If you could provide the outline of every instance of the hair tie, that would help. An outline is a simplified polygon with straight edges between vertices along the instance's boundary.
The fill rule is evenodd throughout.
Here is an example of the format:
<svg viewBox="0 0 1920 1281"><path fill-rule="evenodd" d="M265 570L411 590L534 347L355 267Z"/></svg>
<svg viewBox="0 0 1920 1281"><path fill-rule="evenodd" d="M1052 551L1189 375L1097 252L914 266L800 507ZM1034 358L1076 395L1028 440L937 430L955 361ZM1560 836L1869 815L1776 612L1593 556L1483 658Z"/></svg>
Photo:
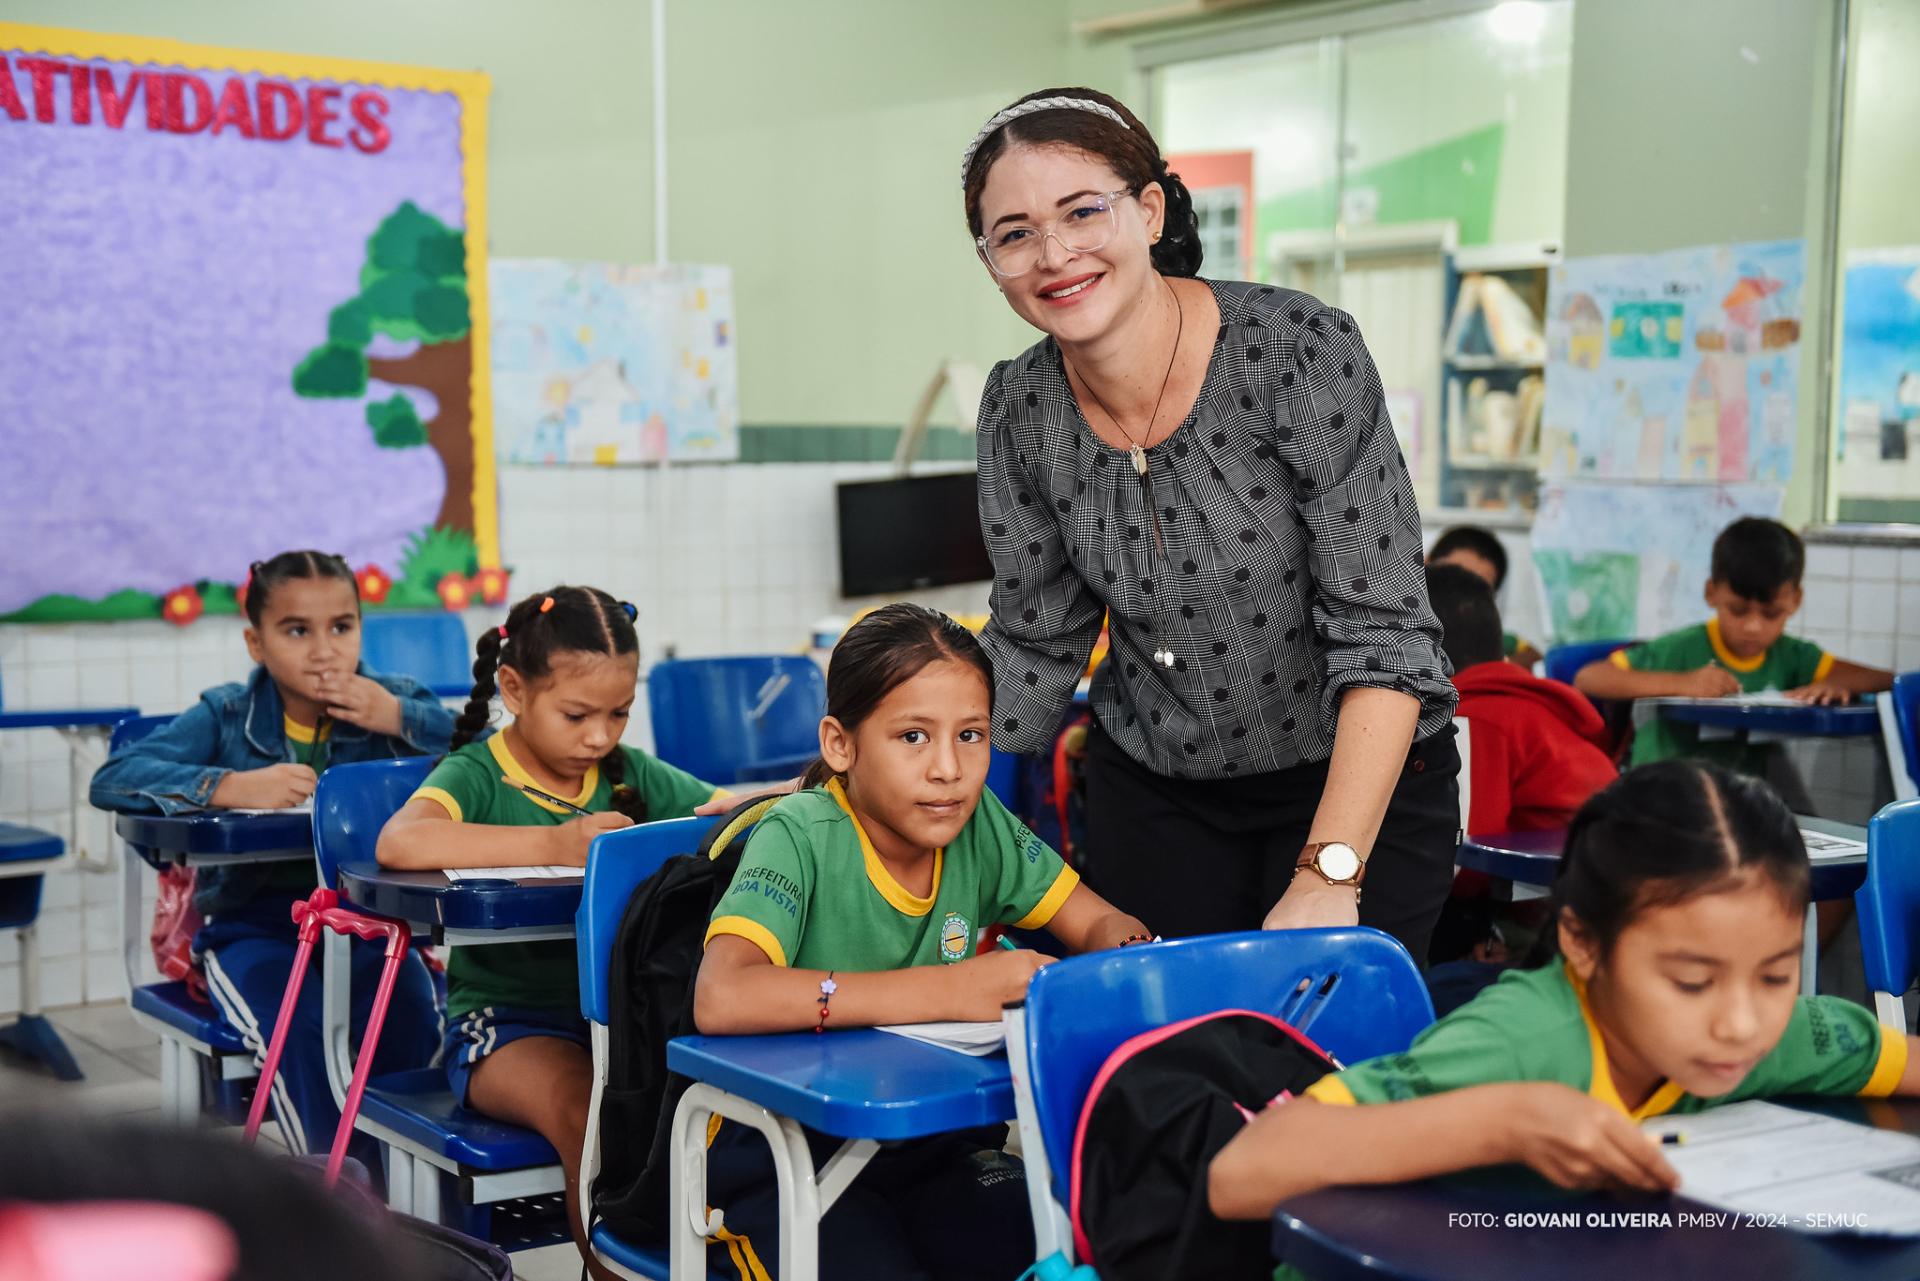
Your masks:
<svg viewBox="0 0 1920 1281"><path fill-rule="evenodd" d="M539 612L543 614L549 612L554 606L555 602L554 597L549 595L544 598L539 608Z"/></svg>
<svg viewBox="0 0 1920 1281"><path fill-rule="evenodd" d="M632 602L623 601L618 604L629 621L632 622L637 620L637 608Z"/></svg>
<svg viewBox="0 0 1920 1281"><path fill-rule="evenodd" d="M503 624L497 627L498 636L503 644L509 637L508 628Z"/></svg>
<svg viewBox="0 0 1920 1281"><path fill-rule="evenodd" d="M964 151L961 170L964 191L967 173L975 154L984 141L1000 128L1018 118L1041 111L1061 109L1086 111L1103 116L1131 132L1131 128L1123 117L1110 107L1090 99L1067 97L1049 97L1025 101L1003 109L988 120Z"/></svg>

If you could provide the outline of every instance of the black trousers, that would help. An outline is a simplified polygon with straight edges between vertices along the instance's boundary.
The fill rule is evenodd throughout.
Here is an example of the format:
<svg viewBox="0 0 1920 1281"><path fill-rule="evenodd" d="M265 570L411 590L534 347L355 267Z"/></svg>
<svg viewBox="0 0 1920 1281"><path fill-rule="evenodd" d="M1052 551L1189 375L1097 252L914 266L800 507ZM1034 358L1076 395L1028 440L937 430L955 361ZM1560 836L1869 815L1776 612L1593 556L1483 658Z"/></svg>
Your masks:
<svg viewBox="0 0 1920 1281"><path fill-rule="evenodd" d="M1090 734L1087 766L1088 882L1103 896L1166 938L1256 929L1290 883L1327 779L1325 762L1245 777L1200 781L1168 779L1135 762L1096 726ZM1432 930L1451 884L1460 823L1457 780L1461 764L1450 725L1409 749L1371 854L1359 907L1359 921L1397 937L1424 967Z"/></svg>

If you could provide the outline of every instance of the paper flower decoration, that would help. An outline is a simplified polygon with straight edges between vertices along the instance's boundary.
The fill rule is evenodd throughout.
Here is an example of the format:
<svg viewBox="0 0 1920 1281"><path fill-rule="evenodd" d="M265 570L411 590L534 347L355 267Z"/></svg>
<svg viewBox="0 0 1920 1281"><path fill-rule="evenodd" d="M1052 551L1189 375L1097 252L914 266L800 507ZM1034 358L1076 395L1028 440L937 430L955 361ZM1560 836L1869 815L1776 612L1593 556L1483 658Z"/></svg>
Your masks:
<svg viewBox="0 0 1920 1281"><path fill-rule="evenodd" d="M393 584L391 578L375 565L368 565L361 568L356 575L359 594L363 602L378 604L385 600Z"/></svg>
<svg viewBox="0 0 1920 1281"><path fill-rule="evenodd" d="M472 589L478 593L483 602L489 605L496 605L504 603L507 596L509 575L507 570L497 567L481 569L471 580Z"/></svg>
<svg viewBox="0 0 1920 1281"><path fill-rule="evenodd" d="M437 585L438 595L447 609L456 611L466 609L473 601L473 584L465 575L457 573L449 573L442 576Z"/></svg>
<svg viewBox="0 0 1920 1281"><path fill-rule="evenodd" d="M163 617L170 622L183 627L200 618L204 610L204 601L199 591L192 584L177 588L166 594L162 601Z"/></svg>

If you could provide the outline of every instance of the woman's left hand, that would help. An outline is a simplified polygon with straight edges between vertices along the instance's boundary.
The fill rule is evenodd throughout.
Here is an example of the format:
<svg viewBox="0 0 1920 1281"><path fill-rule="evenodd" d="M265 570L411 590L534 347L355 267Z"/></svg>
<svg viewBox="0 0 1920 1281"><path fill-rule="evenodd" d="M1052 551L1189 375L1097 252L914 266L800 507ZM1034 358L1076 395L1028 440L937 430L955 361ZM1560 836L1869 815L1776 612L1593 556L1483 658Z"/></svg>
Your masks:
<svg viewBox="0 0 1920 1281"><path fill-rule="evenodd" d="M399 698L377 682L356 673L345 677L326 680L321 689L327 703L327 713L335 720L359 726L372 732L394 737L403 733L402 710Z"/></svg>
<svg viewBox="0 0 1920 1281"><path fill-rule="evenodd" d="M1358 924L1357 898L1352 887L1329 884L1312 870L1297 874L1286 892L1266 915L1261 928L1268 930L1353 926Z"/></svg>

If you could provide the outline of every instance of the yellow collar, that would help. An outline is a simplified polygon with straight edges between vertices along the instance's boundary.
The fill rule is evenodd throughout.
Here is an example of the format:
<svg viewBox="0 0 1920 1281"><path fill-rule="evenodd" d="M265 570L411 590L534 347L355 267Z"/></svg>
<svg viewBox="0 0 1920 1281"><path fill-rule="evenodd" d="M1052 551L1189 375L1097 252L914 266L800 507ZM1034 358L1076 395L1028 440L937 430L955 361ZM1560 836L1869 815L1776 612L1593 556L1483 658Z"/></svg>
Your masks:
<svg viewBox="0 0 1920 1281"><path fill-rule="evenodd" d="M504 773L512 779L543 791L549 790L546 785L533 777L513 756L507 746L504 731L494 733L487 741L489 750ZM599 781L599 768L596 763L585 775L580 793L574 798L561 797L574 805L585 808L596 789ZM530 802L552 813L571 815L569 811L553 805L527 793L520 793Z"/></svg>
<svg viewBox="0 0 1920 1281"><path fill-rule="evenodd" d="M1582 1018L1588 1032L1591 1054L1591 1080L1588 1095L1636 1121L1663 1114L1671 1109L1684 1093L1682 1087L1671 1081L1663 1082L1638 1109L1629 1109L1622 1100L1613 1081L1602 1034L1591 1012L1585 983L1563 959L1564 973L1578 1000Z"/></svg>
<svg viewBox="0 0 1920 1281"><path fill-rule="evenodd" d="M1750 673L1757 670L1766 660L1767 650L1750 659L1740 659L1729 650L1722 638L1717 615L1707 621L1706 628L1711 647L1718 661L1733 671L1740 673Z"/></svg>
<svg viewBox="0 0 1920 1281"><path fill-rule="evenodd" d="M866 874L872 885L893 908L908 916L926 916L931 910L938 896L943 866L944 847L935 850L933 872L929 895L923 898L912 894L896 880L879 857L857 814L853 811L841 782L838 778L828 781L826 790L852 822L861 847Z"/></svg>
<svg viewBox="0 0 1920 1281"><path fill-rule="evenodd" d="M285 737L302 745L316 742L316 727L302 725L291 718L290 714L283 714L283 726ZM322 742L328 741L331 731L331 721L323 719L317 728L317 739Z"/></svg>

